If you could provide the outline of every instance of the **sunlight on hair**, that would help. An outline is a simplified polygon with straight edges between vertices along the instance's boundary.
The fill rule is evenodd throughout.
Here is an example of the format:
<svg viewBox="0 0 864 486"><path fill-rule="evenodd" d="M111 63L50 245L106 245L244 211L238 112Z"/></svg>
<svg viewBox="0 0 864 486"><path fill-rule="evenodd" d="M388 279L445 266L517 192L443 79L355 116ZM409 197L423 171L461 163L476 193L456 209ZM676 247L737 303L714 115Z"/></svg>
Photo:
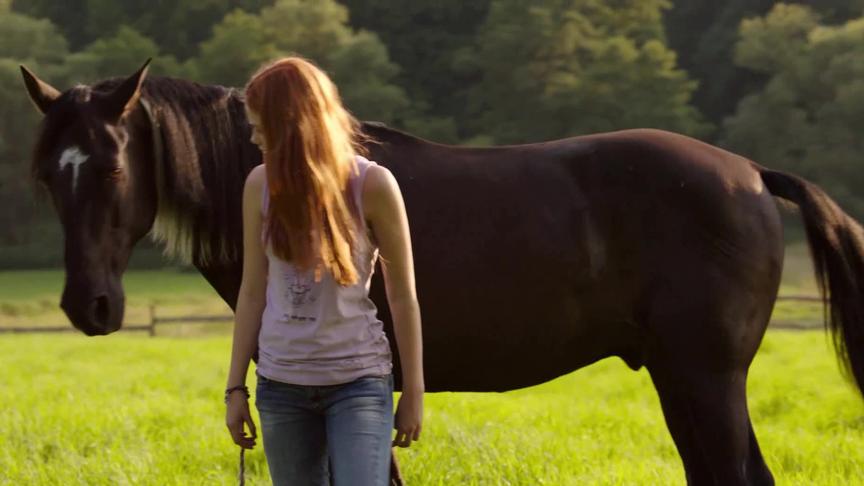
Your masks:
<svg viewBox="0 0 864 486"><path fill-rule="evenodd" d="M246 108L260 119L260 129L265 147L264 156L271 204L264 225L266 234L276 256L292 262L301 270L315 270L316 279L320 279L323 270L329 271L342 286L356 283L358 275L352 255L363 232L357 225L357 215L348 181L352 172L356 171L355 154L363 153L359 123L343 106L336 87L323 71L307 60L299 57L287 57L266 65L253 76L246 87Z"/></svg>

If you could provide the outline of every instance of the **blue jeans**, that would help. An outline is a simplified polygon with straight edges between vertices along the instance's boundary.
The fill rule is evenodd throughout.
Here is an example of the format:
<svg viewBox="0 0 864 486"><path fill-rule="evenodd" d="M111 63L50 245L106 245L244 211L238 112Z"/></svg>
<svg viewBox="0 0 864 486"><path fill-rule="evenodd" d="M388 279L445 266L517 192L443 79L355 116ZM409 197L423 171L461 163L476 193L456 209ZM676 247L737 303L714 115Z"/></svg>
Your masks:
<svg viewBox="0 0 864 486"><path fill-rule="evenodd" d="M258 375L255 404L259 412L264 449L273 485L328 486L332 477L332 486L386 486L389 482L392 433L393 429L393 379L391 374L384 376L367 376L345 384L322 386L310 386L282 383Z"/></svg>

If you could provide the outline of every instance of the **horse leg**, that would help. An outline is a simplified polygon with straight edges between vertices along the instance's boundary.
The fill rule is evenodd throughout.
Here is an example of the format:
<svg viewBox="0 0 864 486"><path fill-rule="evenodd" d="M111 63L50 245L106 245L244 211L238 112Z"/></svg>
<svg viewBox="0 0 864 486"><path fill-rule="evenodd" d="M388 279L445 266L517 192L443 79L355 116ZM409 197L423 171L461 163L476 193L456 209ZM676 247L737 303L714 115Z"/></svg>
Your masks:
<svg viewBox="0 0 864 486"><path fill-rule="evenodd" d="M762 486L774 486L774 480L773 476L764 460L753 429L752 423L748 417L749 433L749 453L747 470L749 475L750 484Z"/></svg>
<svg viewBox="0 0 864 486"><path fill-rule="evenodd" d="M746 371L742 370L714 372L700 372L680 366L654 366L648 368L658 392L668 427L684 464L688 486L748 485L774 485L773 478L762 457L750 421L746 403Z"/></svg>

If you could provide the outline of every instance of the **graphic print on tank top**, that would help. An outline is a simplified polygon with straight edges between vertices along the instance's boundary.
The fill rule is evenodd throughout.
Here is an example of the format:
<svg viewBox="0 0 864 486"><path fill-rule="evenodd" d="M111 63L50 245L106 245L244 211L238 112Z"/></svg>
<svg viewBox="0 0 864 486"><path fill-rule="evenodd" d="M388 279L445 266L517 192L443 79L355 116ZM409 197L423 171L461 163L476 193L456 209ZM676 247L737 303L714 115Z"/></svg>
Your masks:
<svg viewBox="0 0 864 486"><path fill-rule="evenodd" d="M280 269L283 282L283 303L287 305L284 311L283 318L287 323L316 322L318 309L315 304L321 296L323 280L315 283L314 276L314 270L299 272L292 264L286 264Z"/></svg>
<svg viewBox="0 0 864 486"><path fill-rule="evenodd" d="M286 275L288 294L285 298L290 298L293 305L298 306L302 306L307 303L314 303L317 299L317 295L311 294L311 292L314 287L314 282L310 277L294 273L294 275Z"/></svg>

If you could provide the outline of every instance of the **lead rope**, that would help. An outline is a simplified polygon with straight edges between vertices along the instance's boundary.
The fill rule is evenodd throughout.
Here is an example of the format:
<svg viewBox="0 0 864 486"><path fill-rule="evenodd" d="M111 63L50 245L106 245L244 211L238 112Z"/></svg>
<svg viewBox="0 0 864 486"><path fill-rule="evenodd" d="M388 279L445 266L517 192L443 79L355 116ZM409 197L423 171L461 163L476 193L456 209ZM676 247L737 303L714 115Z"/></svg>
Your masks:
<svg viewBox="0 0 864 486"><path fill-rule="evenodd" d="M244 454L245 450L242 446L240 449L239 469L239 473L238 477L240 486L245 486L245 465Z"/></svg>

